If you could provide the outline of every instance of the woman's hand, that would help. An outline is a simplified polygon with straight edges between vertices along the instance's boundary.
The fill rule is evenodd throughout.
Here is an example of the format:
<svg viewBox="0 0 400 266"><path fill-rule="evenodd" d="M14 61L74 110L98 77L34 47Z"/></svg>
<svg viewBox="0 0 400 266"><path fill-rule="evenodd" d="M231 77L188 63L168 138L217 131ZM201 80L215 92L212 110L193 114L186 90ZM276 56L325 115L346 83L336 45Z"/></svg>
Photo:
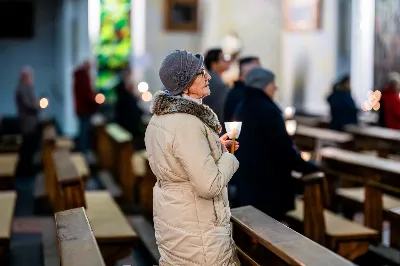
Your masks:
<svg viewBox="0 0 400 266"><path fill-rule="evenodd" d="M231 149L233 141L228 139L229 138L228 133L227 133L220 137L221 145L222 143L222 148L223 152L227 152ZM235 141L235 151L238 150L239 146L239 142Z"/></svg>

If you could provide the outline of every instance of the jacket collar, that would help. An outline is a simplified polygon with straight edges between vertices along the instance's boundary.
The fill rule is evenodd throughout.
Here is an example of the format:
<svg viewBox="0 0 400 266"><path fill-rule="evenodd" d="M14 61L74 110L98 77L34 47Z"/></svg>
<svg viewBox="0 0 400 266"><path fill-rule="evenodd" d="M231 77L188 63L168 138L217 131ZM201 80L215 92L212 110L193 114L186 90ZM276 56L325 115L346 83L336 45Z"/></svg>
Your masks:
<svg viewBox="0 0 400 266"><path fill-rule="evenodd" d="M184 113L192 115L197 117L205 124L218 134L219 134L221 130L221 126L217 116L208 106L196 102L179 96L170 96L166 91L160 91L155 94L152 104L151 108L151 112L156 115L161 115L177 113Z"/></svg>
<svg viewBox="0 0 400 266"><path fill-rule="evenodd" d="M237 87L244 88L245 86L244 82L238 80L234 82L234 88Z"/></svg>
<svg viewBox="0 0 400 266"><path fill-rule="evenodd" d="M246 98L253 97L261 98L265 100L275 108L281 113L282 113L282 111L278 105L266 94L261 90L256 88L250 87L246 87L245 94L245 96Z"/></svg>

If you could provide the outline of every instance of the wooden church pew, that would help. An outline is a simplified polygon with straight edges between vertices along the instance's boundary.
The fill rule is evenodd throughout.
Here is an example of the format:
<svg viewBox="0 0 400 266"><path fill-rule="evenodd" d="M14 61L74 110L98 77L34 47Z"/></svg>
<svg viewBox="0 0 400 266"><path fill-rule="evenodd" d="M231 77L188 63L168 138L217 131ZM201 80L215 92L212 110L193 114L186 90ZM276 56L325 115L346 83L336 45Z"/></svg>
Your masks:
<svg viewBox="0 0 400 266"><path fill-rule="evenodd" d="M325 172L330 173L330 176L345 179L353 180L364 186L363 188L338 188L335 192L334 188L328 189L337 193L340 199L346 203L342 205L346 212L351 208L354 212L360 209L362 203L363 205L366 226L370 227L382 232L382 227L383 219L386 218L391 222L391 241L393 246L398 247L400 246L399 226L397 214L394 210L400 206L400 200L383 192L388 189L394 194L400 195L400 162L377 157L372 155L364 154L333 148L326 148L321 151L322 159L322 166ZM330 198L336 197L333 192Z"/></svg>
<svg viewBox="0 0 400 266"><path fill-rule="evenodd" d="M236 208L231 210L232 214L231 220L233 226L232 233L236 244L239 257L243 266L251 265L252 266L270 265L279 266L283 265L300 266L319 266L323 265L346 266L354 265L354 264L311 240L303 236L251 206Z"/></svg>
<svg viewBox="0 0 400 266"><path fill-rule="evenodd" d="M134 174L132 170L132 157L134 152L132 142L132 135L124 129L117 124L113 123L106 126L106 132L109 139L110 148L112 155L111 169L109 169L118 183L119 183L123 192L123 197L125 201L134 202L135 200L135 186L136 182Z"/></svg>
<svg viewBox="0 0 400 266"><path fill-rule="evenodd" d="M291 227L300 232L312 240L328 248L349 260L353 260L358 257L366 253L371 243L376 243L378 239L378 231L368 228L340 216L324 208L324 201L322 197L322 187L324 176L323 172L302 176L301 180L304 184L304 195L303 199L296 199L296 209L287 213L287 220Z"/></svg>
<svg viewBox="0 0 400 266"><path fill-rule="evenodd" d="M55 221L57 233L59 251L61 260L61 266L75 266L79 265L90 266L106 266L88 220L86 213L84 208L77 208L55 213Z"/></svg>
<svg viewBox="0 0 400 266"><path fill-rule="evenodd" d="M11 236L11 231L14 212L15 207L17 198L17 194L16 191L0 191L0 208L1 212L0 219L0 265L7 265L8 258L9 252L9 248Z"/></svg>
<svg viewBox="0 0 400 266"><path fill-rule="evenodd" d="M3 153L5 154L0 154L0 190L7 190L14 189L14 183L15 173L18 161L19 155L18 157L18 153Z"/></svg>
<svg viewBox="0 0 400 266"><path fill-rule="evenodd" d="M58 192L60 196L59 201L58 210L63 210L81 207L85 207L87 216L89 220L104 259L107 265L114 265L117 260L127 257L130 253L137 240L137 234L131 227L121 210L110 194L106 191L84 191L83 180L79 175L78 171L72 161L69 152L64 150L58 150L53 152L53 156L56 175L58 180L59 188Z"/></svg>
<svg viewBox="0 0 400 266"><path fill-rule="evenodd" d="M362 150L377 150L379 157L388 158L389 154L396 151L400 151L400 132L397 130L374 126L363 126L349 125L344 129L353 135L358 148Z"/></svg>
<svg viewBox="0 0 400 266"><path fill-rule="evenodd" d="M303 151L312 151L313 155L313 159L319 161L319 150L324 146L329 145L333 145L347 148L351 148L353 144L353 138L351 134L340 132L334 130L321 128L312 127L301 125L297 126L295 135L293 137L294 142L299 149Z"/></svg>

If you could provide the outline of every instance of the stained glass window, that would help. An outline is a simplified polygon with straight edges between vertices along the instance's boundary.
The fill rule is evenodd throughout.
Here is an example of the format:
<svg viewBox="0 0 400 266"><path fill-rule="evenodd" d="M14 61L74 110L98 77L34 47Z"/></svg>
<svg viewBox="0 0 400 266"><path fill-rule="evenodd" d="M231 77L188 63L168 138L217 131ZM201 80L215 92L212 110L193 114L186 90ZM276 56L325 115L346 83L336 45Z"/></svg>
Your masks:
<svg viewBox="0 0 400 266"><path fill-rule="evenodd" d="M131 7L131 0L101 0L100 11L100 31L98 43L96 49L98 69L97 87L106 97L108 102L113 103L116 99L114 88L119 82L119 74L121 70L126 69L129 65L131 50L131 27L130 23Z"/></svg>

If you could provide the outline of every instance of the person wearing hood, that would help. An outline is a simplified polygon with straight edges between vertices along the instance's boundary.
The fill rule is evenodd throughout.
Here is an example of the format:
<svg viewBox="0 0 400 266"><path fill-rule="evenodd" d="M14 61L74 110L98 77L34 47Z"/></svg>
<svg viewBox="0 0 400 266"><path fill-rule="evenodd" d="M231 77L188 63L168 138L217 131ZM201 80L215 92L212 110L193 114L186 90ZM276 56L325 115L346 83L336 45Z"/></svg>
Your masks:
<svg viewBox="0 0 400 266"><path fill-rule="evenodd" d="M296 171L304 174L314 172L318 170L317 166L302 159L286 129L282 112L278 106L274 103L273 98L277 90L274 73L261 67L255 67L247 73L245 80L245 95L243 103L238 110L237 116L242 125L240 136L240 150L236 153L241 166L233 178L237 188L235 202L240 206L251 205L277 220L282 220L286 212L294 209L295 188L291 172Z"/></svg>
<svg viewBox="0 0 400 266"><path fill-rule="evenodd" d="M353 99L351 94L350 83L350 76L344 76L338 83L334 85L333 90L331 94L327 99L330 106L331 117L330 126L331 129L339 131L344 131L344 126L351 124L358 124L358 110Z"/></svg>

